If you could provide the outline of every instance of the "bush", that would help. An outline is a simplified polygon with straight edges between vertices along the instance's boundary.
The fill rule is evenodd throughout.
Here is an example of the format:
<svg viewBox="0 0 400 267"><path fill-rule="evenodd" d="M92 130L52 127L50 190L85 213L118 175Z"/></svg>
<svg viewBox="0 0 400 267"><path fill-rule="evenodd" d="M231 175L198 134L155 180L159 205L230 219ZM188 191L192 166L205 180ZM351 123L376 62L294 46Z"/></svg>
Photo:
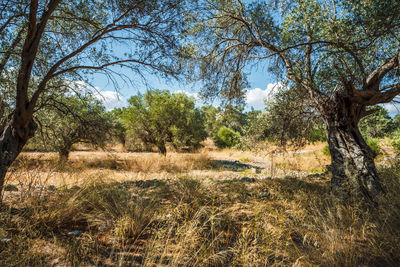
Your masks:
<svg viewBox="0 0 400 267"><path fill-rule="evenodd" d="M380 149L379 140L378 138L366 137L365 140L366 144L370 147L375 154L375 156L380 155L381 153Z"/></svg>
<svg viewBox="0 0 400 267"><path fill-rule="evenodd" d="M329 148L329 146L330 145L326 144L323 149L323 154L326 156L331 156Z"/></svg>
<svg viewBox="0 0 400 267"><path fill-rule="evenodd" d="M394 134L392 139L392 143L391 143L395 151L398 153L400 152L400 130L397 130Z"/></svg>
<svg viewBox="0 0 400 267"><path fill-rule="evenodd" d="M215 145L220 148L224 148L228 147L230 148L238 144L239 144L240 138L240 134L231 129L224 126L222 126L214 136L213 140L214 140Z"/></svg>

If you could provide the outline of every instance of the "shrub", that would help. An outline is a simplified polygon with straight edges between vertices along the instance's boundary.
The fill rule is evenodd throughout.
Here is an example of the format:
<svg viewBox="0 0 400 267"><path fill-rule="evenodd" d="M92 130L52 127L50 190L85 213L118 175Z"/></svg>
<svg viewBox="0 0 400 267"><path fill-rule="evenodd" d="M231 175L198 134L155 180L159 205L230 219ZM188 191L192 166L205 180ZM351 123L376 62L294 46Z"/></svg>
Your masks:
<svg viewBox="0 0 400 267"><path fill-rule="evenodd" d="M379 140L378 138L366 137L365 140L366 144L370 147L375 154L375 156L380 155L381 153L380 149Z"/></svg>
<svg viewBox="0 0 400 267"><path fill-rule="evenodd" d="M228 147L230 148L238 144L240 139L240 134L231 129L224 126L222 126L214 136L213 140L214 140L215 145L220 148L224 148Z"/></svg>
<svg viewBox="0 0 400 267"><path fill-rule="evenodd" d="M400 152L400 130L397 130L394 134L392 139L392 143L391 143L395 151L398 153Z"/></svg>
<svg viewBox="0 0 400 267"><path fill-rule="evenodd" d="M330 145L326 144L323 149L323 154L326 156L330 156L331 154L330 153L329 146Z"/></svg>

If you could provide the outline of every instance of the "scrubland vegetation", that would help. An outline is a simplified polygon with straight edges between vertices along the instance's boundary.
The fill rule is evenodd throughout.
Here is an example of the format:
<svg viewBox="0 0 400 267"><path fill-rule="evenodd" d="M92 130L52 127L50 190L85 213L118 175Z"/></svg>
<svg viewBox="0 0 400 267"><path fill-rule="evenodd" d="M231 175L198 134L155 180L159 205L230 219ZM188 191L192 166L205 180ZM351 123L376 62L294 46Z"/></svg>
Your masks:
<svg viewBox="0 0 400 267"><path fill-rule="evenodd" d="M397 104L400 93L400 2L396 0L377 1L367 0L273 0L257 1L225 0L106 0L102 1L52 0L7 0L0 3L0 266L400 266L400 117L394 109L387 111L388 103ZM266 79L268 92L257 88L253 92L261 92L265 106L259 111L248 106L253 70L259 79ZM117 99L121 90L130 98L123 107L109 109L101 92L107 88ZM151 84L157 80L161 88L152 88ZM196 89L196 94L187 93L188 88Z"/></svg>
<svg viewBox="0 0 400 267"><path fill-rule="evenodd" d="M400 261L400 196L400 163L397 157L396 138L397 120L390 117L384 109L363 121L363 131L370 145L376 153L375 157L386 193L380 197L379 206L372 206L355 198L342 199L332 192L329 149L325 137L316 126L310 129L309 134L299 138L300 142L289 142L283 147L273 121L267 119L271 111L248 112L231 106L226 110L205 106L199 111L200 123L209 137L195 152L181 152L181 146L172 143L171 135L165 134L166 154L160 152L156 142L146 146L142 139L129 129L130 121L123 115L128 109L96 114L110 119L109 136L103 137L103 151L95 144L79 143L70 147L69 157L61 159L56 145L51 147L51 136L37 135L28 145L26 151L19 156L8 173L2 197L3 203L0 213L0 265L9 266L280 266L396 266ZM40 152L44 142L48 149ZM169 115L164 110L163 119Z"/></svg>
<svg viewBox="0 0 400 267"><path fill-rule="evenodd" d="M134 153L72 152L67 164L60 166L56 154L25 153L19 158L7 181L17 187L18 191L5 191L0 216L0 257L2 266L40 265L61 266L81 265L156 266L279 266L284 265L307 266L311 265L334 266L394 266L399 263L400 179L400 165L394 160L386 162L379 170L387 191L379 207L364 206L358 199L350 199L344 202L330 192L330 173L315 173L314 166L308 165L308 170L299 171L294 163L297 159L303 168L307 168L305 161L322 160L321 169L330 157L323 158L321 144L307 147L310 152L287 154L280 157L276 153L274 166L270 165L270 158L260 164L263 153L205 149L200 153L192 154L170 153L165 157L156 153ZM288 175L289 170L298 170L297 174Z"/></svg>

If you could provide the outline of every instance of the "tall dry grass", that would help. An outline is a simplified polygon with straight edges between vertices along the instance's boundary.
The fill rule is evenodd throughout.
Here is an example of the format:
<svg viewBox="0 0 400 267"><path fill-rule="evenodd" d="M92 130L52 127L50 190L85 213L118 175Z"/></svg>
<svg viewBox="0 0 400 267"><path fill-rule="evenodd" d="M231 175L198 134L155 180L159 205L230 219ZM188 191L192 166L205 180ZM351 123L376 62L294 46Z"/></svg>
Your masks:
<svg viewBox="0 0 400 267"><path fill-rule="evenodd" d="M33 195L14 202L11 197L0 210L0 266L42 266L46 265L77 266L233 266L309 266L313 265L330 266L396 266L400 263L400 164L396 164L389 168L381 169L381 176L388 191L378 208L366 208L358 200L339 201L330 192L328 180L324 177L314 178L298 178L266 179L249 182L238 180L228 180L214 181L210 179L199 180L186 177L171 180L111 182L109 177L87 178L88 182L79 189L56 190L39 196Z"/></svg>
<svg viewBox="0 0 400 267"><path fill-rule="evenodd" d="M60 165L56 153L23 153L18 157L13 166L11 171L17 171L34 169L37 170L52 170L56 169L60 171L82 171L86 169L106 169L150 173L165 171L168 172L180 172L189 170L211 168L211 163L210 156L206 153L169 153L166 157L157 153L116 153L94 152L73 152L68 161Z"/></svg>

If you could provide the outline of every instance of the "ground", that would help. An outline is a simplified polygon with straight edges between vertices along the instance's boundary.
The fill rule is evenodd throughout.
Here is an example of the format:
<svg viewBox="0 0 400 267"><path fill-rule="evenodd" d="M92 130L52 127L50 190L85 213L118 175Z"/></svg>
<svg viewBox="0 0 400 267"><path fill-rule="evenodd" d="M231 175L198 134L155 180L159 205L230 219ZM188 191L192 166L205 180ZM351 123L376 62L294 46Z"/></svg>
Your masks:
<svg viewBox="0 0 400 267"><path fill-rule="evenodd" d="M71 153L70 158L63 168L59 167L56 153L25 152L21 154L13 172L8 175L6 183L17 184L32 184L45 186L52 185L59 187L69 187L87 182L87 176L93 176L106 177L115 181L158 179L166 179L184 175L196 178L212 177L218 180L222 177L228 178L252 177L256 178L271 177L283 177L287 175L305 176L311 173L322 173L326 171L326 167L329 163L329 157L322 153L323 143L311 145L297 150L282 151L270 150L254 152L227 149L222 151L209 149L204 149L198 153L168 153L166 157L155 153L132 153L109 151L76 151Z"/></svg>
<svg viewBox="0 0 400 267"><path fill-rule="evenodd" d="M0 217L0 265L5 266L172 266L307 266L313 265L332 266L394 266L400 264L400 198L397 193L400 188L400 166L390 152L379 157L381 175L388 192L382 200L383 205L372 209L355 200L340 201L330 193L329 157L322 153L323 143L285 152L274 149L254 152L231 150L204 149L198 153L169 153L166 157L153 153L127 153L111 151L74 151L69 161L60 165L55 153L23 153L7 177L8 190L4 194Z"/></svg>

